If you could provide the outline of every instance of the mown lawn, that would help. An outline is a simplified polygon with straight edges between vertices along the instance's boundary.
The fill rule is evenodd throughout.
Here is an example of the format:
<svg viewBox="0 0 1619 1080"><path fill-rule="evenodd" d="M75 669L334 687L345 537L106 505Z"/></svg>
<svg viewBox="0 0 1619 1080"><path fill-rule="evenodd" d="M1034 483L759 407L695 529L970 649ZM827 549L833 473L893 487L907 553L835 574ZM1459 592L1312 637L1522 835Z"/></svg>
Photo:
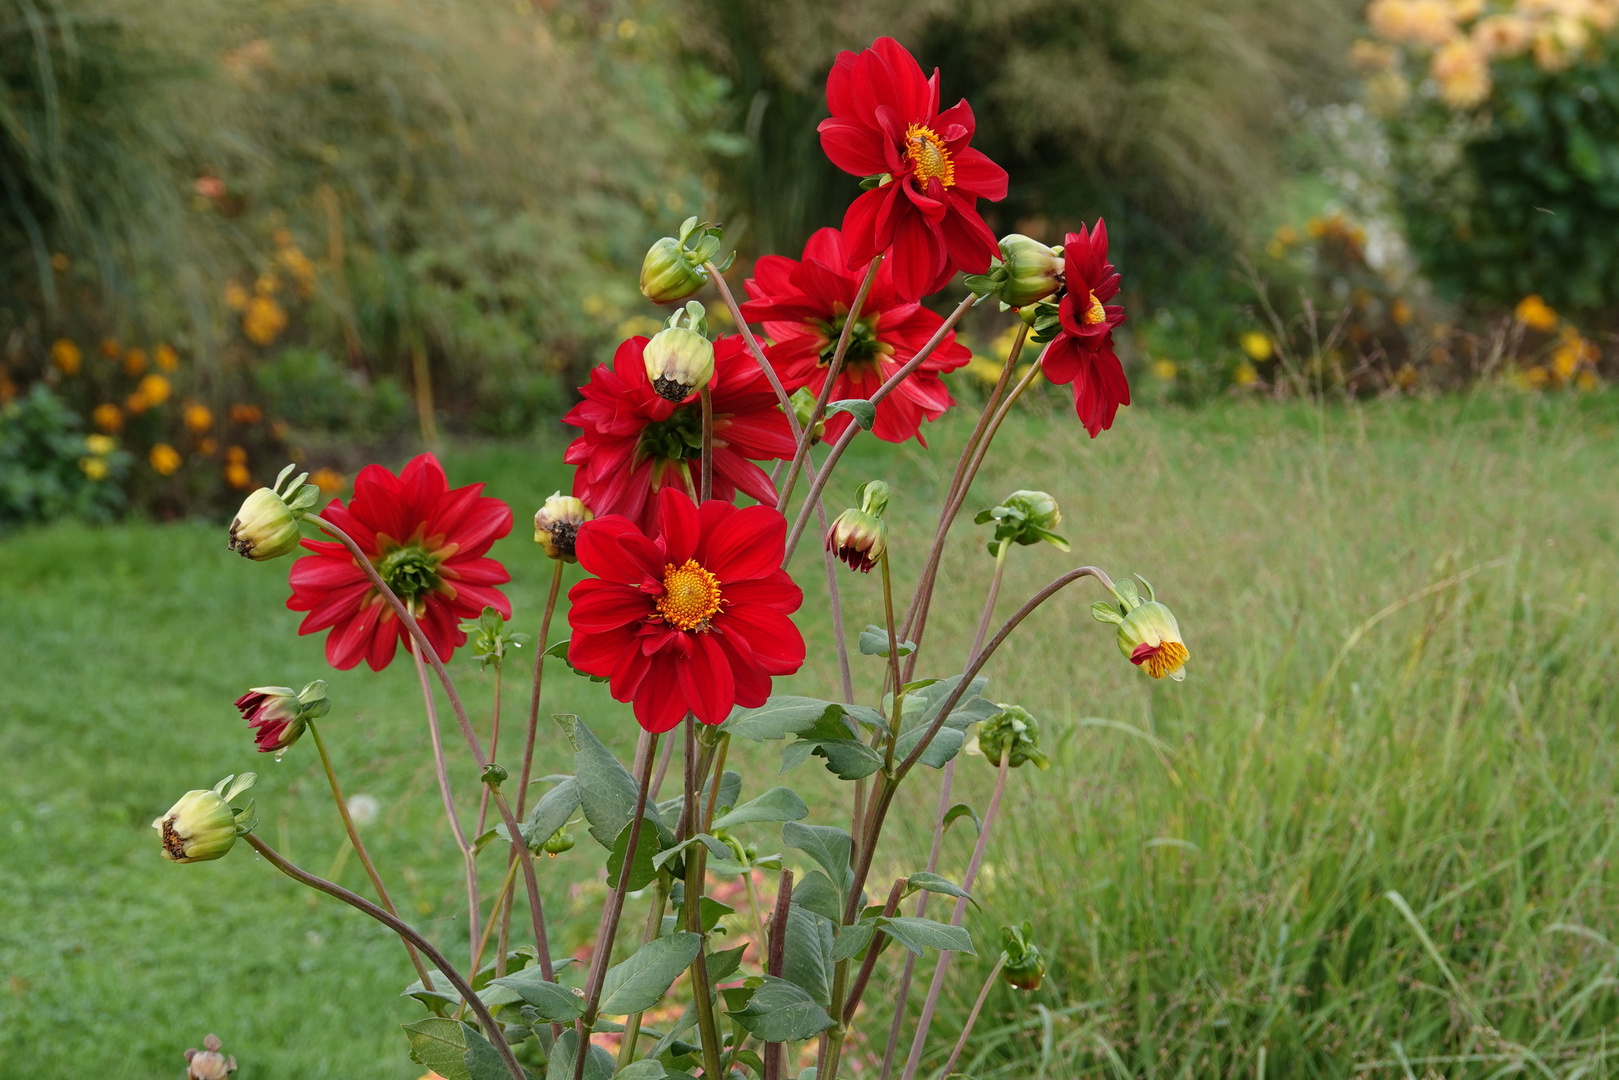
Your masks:
<svg viewBox="0 0 1619 1080"><path fill-rule="evenodd" d="M1146 575L1179 616L1193 653L1186 683L1152 685L1120 657L1081 584L1046 608L990 667L992 697L1021 703L1043 718L1053 769L1017 773L972 923L984 957L958 964L938 1030L947 1045L994 955L999 924L1031 918L1052 971L1035 994L995 991L964 1069L976 1077L1173 1076L1490 1076L1505 1068L1556 1076L1611 1074L1603 1029L1617 1019L1614 870L1616 544L1619 396L1383 403L1325 409L1233 403L1196 411L1127 409L1116 429L1093 443L1062 412L1019 416L957 525L920 675L959 670L991 565L970 515L1016 487L1046 487L1062 502L1075 560ZM252 565L229 554L217 523L40 529L0 540L0 973L0 1076L158 1078L180 1074L183 1049L218 1031L250 1080L417 1078L395 1025L420 1014L398 995L410 971L396 942L353 912L300 890L244 849L217 863L179 868L160 860L149 822L186 789L256 767L261 836L308 867L363 890L307 741L278 762L255 755L230 703L246 686L329 678L335 709L324 725L348 789L381 802L367 838L400 905L448 947L464 947L456 860L437 805L413 671L331 673L284 605L286 564ZM540 498L566 483L553 441L462 447L446 458L455 481L482 479L517 508L518 528L495 552L512 567L518 629L536 630L548 574L524 524ZM967 418L935 426L930 455L911 448L852 455L829 497L835 508L870 474L894 482L893 540L902 583L915 569ZM599 854L584 834L542 879L559 953L583 947L594 926ZM785 691L836 696L819 561L809 543L797 560L812 662ZM623 753L634 743L629 714L598 687L550 668L547 712L578 712ZM918 869L937 783L928 772L895 810L896 831L873 881ZM1002 612L1073 561L1045 545L1014 553ZM810 765L794 774L822 822L843 823L848 794ZM879 984L852 1062L872 1078L892 995ZM851 632L881 618L877 580L843 576ZM992 770L965 758L961 794L982 807ZM775 782L771 754L743 752L752 791ZM568 768L559 736L544 730L539 774ZM484 714L489 680L464 661L455 670ZM971 834L956 828L941 870L959 876ZM475 799L471 761L451 752L459 791ZM857 686L875 694L878 662L856 655ZM528 689L520 666L508 679L509 722Z"/></svg>

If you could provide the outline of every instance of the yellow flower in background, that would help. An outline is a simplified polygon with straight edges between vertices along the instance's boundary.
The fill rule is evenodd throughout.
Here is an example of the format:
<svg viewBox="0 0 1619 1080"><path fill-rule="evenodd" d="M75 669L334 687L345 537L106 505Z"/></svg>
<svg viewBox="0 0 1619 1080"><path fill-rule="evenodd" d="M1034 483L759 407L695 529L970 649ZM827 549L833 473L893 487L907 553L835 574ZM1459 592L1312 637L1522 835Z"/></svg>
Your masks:
<svg viewBox="0 0 1619 1080"><path fill-rule="evenodd" d="M1366 80L1365 89L1367 107L1377 115L1388 116L1398 111L1410 97L1410 83L1401 73L1391 71L1373 74Z"/></svg>
<svg viewBox="0 0 1619 1080"><path fill-rule="evenodd" d="M193 432L199 434L207 432L212 427L213 417L210 409L198 402L187 402L183 414L185 426Z"/></svg>
<svg viewBox="0 0 1619 1080"><path fill-rule="evenodd" d="M247 451L239 445L233 445L228 448L226 455L226 459L233 464L245 465L248 459Z"/></svg>
<svg viewBox="0 0 1619 1080"><path fill-rule="evenodd" d="M1264 361L1271 357L1273 350L1272 340L1265 333L1255 330L1249 330L1240 336L1239 342L1244 352L1254 361Z"/></svg>
<svg viewBox="0 0 1619 1080"><path fill-rule="evenodd" d="M1353 43L1350 53L1350 59L1355 68L1364 73L1395 70L1398 66L1399 52L1394 46L1365 39L1359 39Z"/></svg>
<svg viewBox="0 0 1619 1080"><path fill-rule="evenodd" d="M1516 14L1491 15L1481 20L1472 28L1472 40L1474 45L1484 56L1494 59L1505 59L1519 56L1529 48L1533 38L1533 28L1529 21Z"/></svg>
<svg viewBox="0 0 1619 1080"><path fill-rule="evenodd" d="M645 336L650 337L658 333L664 326L662 321L646 316L634 316L621 322L616 329L616 334L621 338L625 339L637 336ZM716 313L725 309L716 307Z"/></svg>
<svg viewBox="0 0 1619 1080"><path fill-rule="evenodd" d="M1275 239L1286 245L1291 245L1297 242L1299 238L1298 230L1292 224L1283 224L1277 228L1275 234Z"/></svg>
<svg viewBox="0 0 1619 1080"><path fill-rule="evenodd" d="M1468 22L1478 17L1483 11L1486 5L1484 0L1450 0L1450 13L1452 18L1459 22Z"/></svg>
<svg viewBox="0 0 1619 1080"><path fill-rule="evenodd" d="M223 296L225 304L229 309L240 312L246 309L250 296L247 289L233 279L226 283Z"/></svg>
<svg viewBox="0 0 1619 1080"><path fill-rule="evenodd" d="M1475 107L1489 97L1492 86L1487 57L1467 39L1459 39L1443 46L1432 57L1430 69L1439 86L1441 99L1450 107L1461 109Z"/></svg>
<svg viewBox="0 0 1619 1080"><path fill-rule="evenodd" d="M117 360L123 355L122 344L115 338L105 336L99 344L99 350L102 356L109 360Z"/></svg>
<svg viewBox="0 0 1619 1080"><path fill-rule="evenodd" d="M124 404L124 411L131 415L141 415L150 408L152 403L144 394L137 390L126 397Z"/></svg>
<svg viewBox="0 0 1619 1080"><path fill-rule="evenodd" d="M1557 72L1571 66L1578 53L1584 49L1589 39L1589 31L1585 24L1573 18L1558 17L1541 26L1535 36L1533 53L1536 65L1544 71Z"/></svg>
<svg viewBox="0 0 1619 1080"><path fill-rule="evenodd" d="M155 373L144 376L137 386L137 393L144 397L150 405L160 405L167 401L171 394L172 386L164 376Z"/></svg>
<svg viewBox="0 0 1619 1080"><path fill-rule="evenodd" d="M1239 386L1248 386L1257 382L1258 376L1256 369L1248 361L1241 361L1233 371L1233 381Z"/></svg>
<svg viewBox="0 0 1619 1080"><path fill-rule="evenodd" d="M277 242L282 245L276 256L277 261L292 277L300 296L308 297L312 294L316 271L315 263L292 242L290 233L285 230L279 230L277 234Z"/></svg>
<svg viewBox="0 0 1619 1080"><path fill-rule="evenodd" d="M253 343L262 346L270 345L288 325L288 316L284 309L270 296L254 296L247 304L242 320L243 333Z"/></svg>
<svg viewBox="0 0 1619 1080"><path fill-rule="evenodd" d="M182 457L175 448L165 443L158 443L153 446L148 455L148 460L151 467L162 476L170 476L182 466Z"/></svg>
<svg viewBox="0 0 1619 1080"><path fill-rule="evenodd" d="M96 406L92 411L91 417L94 425L102 431L110 434L119 431L123 425L123 411L114 403L103 403Z"/></svg>
<svg viewBox="0 0 1619 1080"><path fill-rule="evenodd" d="M1414 366L1405 362L1395 374L1394 381L1399 388L1406 390L1413 388L1418 383L1418 373Z"/></svg>
<svg viewBox="0 0 1619 1080"><path fill-rule="evenodd" d="M1459 33L1451 7L1445 0L1373 0L1366 10L1367 22L1378 36L1394 43L1435 47L1445 44Z"/></svg>
<svg viewBox="0 0 1619 1080"><path fill-rule="evenodd" d="M590 294L583 298L581 305L583 312L592 317L600 317L608 311L608 304L602 297L596 294Z"/></svg>
<svg viewBox="0 0 1619 1080"><path fill-rule="evenodd" d="M82 352L74 342L64 337L55 341L51 348L51 361L65 375L71 377L78 373L82 364Z"/></svg>
<svg viewBox="0 0 1619 1080"><path fill-rule="evenodd" d="M171 373L177 370L179 366L179 357L177 351L171 346L166 343L161 343L154 349L153 359L156 366L161 372Z"/></svg>
<svg viewBox="0 0 1619 1080"><path fill-rule="evenodd" d="M1583 392L1589 392L1598 388L1600 381L1596 373L1588 368L1580 371L1575 380L1576 387Z"/></svg>
<svg viewBox="0 0 1619 1080"><path fill-rule="evenodd" d="M140 376L146 369L148 359L145 350L138 348L132 348L123 354L123 369L125 374L132 378Z"/></svg>
<svg viewBox="0 0 1619 1080"><path fill-rule="evenodd" d="M1003 368L1003 364L984 357L974 355L965 366L966 372L986 385L992 386L997 383Z"/></svg>
<svg viewBox="0 0 1619 1080"><path fill-rule="evenodd" d="M210 436L199 440L196 444L196 449L199 454L208 457L212 457L218 450L218 440Z"/></svg>
<svg viewBox="0 0 1619 1080"><path fill-rule="evenodd" d="M1557 327L1558 319L1557 313L1542 298L1539 294L1529 294L1516 305L1514 313L1517 320L1529 328L1542 333L1549 332Z"/></svg>
<svg viewBox="0 0 1619 1080"><path fill-rule="evenodd" d="M233 488L244 489L250 486L252 482L251 474L245 464L233 461L227 464L222 472L227 483Z"/></svg>
<svg viewBox="0 0 1619 1080"><path fill-rule="evenodd" d="M1176 378L1178 370L1177 366L1173 361L1166 358L1156 358L1151 363L1152 374L1158 379L1167 382L1172 381Z"/></svg>
<svg viewBox="0 0 1619 1080"><path fill-rule="evenodd" d="M85 437L84 444L86 449L90 454L103 457L111 453L116 447L116 441L109 436L100 434L92 434Z"/></svg>
<svg viewBox="0 0 1619 1080"><path fill-rule="evenodd" d="M110 469L103 457L84 457L79 459L78 466L83 474L91 481L98 482L106 479Z"/></svg>
<svg viewBox="0 0 1619 1080"><path fill-rule="evenodd" d="M347 486L348 480L343 474L329 468L321 468L314 471L310 476L310 482L315 484L323 494L331 495L341 491Z"/></svg>
<svg viewBox="0 0 1619 1080"><path fill-rule="evenodd" d="M1397 298L1392 303L1390 309L1390 319L1398 326L1405 326L1411 323L1414 313L1410 304L1402 298Z"/></svg>
<svg viewBox="0 0 1619 1080"><path fill-rule="evenodd" d="M254 289L255 293L260 296L271 296L280 290L280 279L273 273L267 272L262 274L256 279Z"/></svg>

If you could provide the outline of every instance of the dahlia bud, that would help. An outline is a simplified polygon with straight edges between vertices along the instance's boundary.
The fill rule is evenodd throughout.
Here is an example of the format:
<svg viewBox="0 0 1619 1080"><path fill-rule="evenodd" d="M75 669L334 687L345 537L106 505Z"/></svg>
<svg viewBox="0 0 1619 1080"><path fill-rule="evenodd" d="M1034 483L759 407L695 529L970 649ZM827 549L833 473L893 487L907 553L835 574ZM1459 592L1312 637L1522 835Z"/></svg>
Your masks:
<svg viewBox="0 0 1619 1080"><path fill-rule="evenodd" d="M808 426L811 418L814 414L817 397L806 387L802 387L793 393L790 400L794 413L801 428ZM810 445L817 445L825 438L826 420L824 413L810 434Z"/></svg>
<svg viewBox="0 0 1619 1080"><path fill-rule="evenodd" d="M560 828L540 845L540 850L553 857L570 850L575 846L574 836L564 828Z"/></svg>
<svg viewBox="0 0 1619 1080"><path fill-rule="evenodd" d="M1123 579L1113 589L1118 605L1099 600L1092 605L1093 619L1118 625L1117 642L1122 654L1156 680L1167 676L1179 682L1185 679L1184 665L1190 656L1174 615L1167 607L1154 599L1152 586L1142 579L1148 590L1148 598L1143 602L1131 580Z"/></svg>
<svg viewBox="0 0 1619 1080"><path fill-rule="evenodd" d="M1003 760L1011 767L1019 767L1032 761L1041 771L1049 769L1050 761L1039 748L1039 724L1033 716L1020 707L1002 703L999 707L1001 711L981 724L978 734L978 745L987 760L998 767Z"/></svg>
<svg viewBox="0 0 1619 1080"><path fill-rule="evenodd" d="M301 737L309 720L323 717L329 710L330 704L325 681L315 680L296 692L288 687L253 687L234 703L250 728L256 729L254 738L260 753L276 752L278 756Z"/></svg>
<svg viewBox="0 0 1619 1080"><path fill-rule="evenodd" d="M288 465L281 472L274 487L258 489L248 496L230 526L228 548L259 562L287 555L298 547L300 539L299 522L315 504L321 494L318 486L304 483L308 473L302 473L288 483L284 483L296 466Z"/></svg>
<svg viewBox="0 0 1619 1080"><path fill-rule="evenodd" d="M1030 545L1042 541L1050 543L1065 552L1070 550L1069 542L1053 531L1062 521L1062 515L1054 498L1043 491L1018 490L1011 494L1002 504L979 513L974 519L977 524L996 522L994 537L988 544L990 555L999 556L1003 545L1009 541L1022 545Z"/></svg>
<svg viewBox="0 0 1619 1080"><path fill-rule="evenodd" d="M1046 965L1040 950L1032 941L1032 923L1026 920L1021 927L1007 926L1002 928L1003 951L1001 955L1003 980L1012 987L1023 990L1035 990L1041 986L1046 969Z"/></svg>
<svg viewBox="0 0 1619 1080"><path fill-rule="evenodd" d="M987 274L970 276L966 279L967 287L979 295L996 295L1006 308L1023 309L1053 295L1064 285L1064 262L1061 247L1052 247L1024 235L1013 233L1000 240L1001 258L994 260Z"/></svg>
<svg viewBox="0 0 1619 1080"><path fill-rule="evenodd" d="M238 1068L234 1056L227 1057L220 1052L222 1044L216 1035L210 1034L205 1038L203 1051L192 1048L185 1050L185 1057L188 1063L187 1080L223 1080Z"/></svg>
<svg viewBox="0 0 1619 1080"><path fill-rule="evenodd" d="M881 481L869 481L858 490L859 507L847 509L834 521L827 534L825 548L853 569L868 574L886 551L887 527L882 518L889 500L889 486Z"/></svg>
<svg viewBox="0 0 1619 1080"><path fill-rule="evenodd" d="M722 246L722 231L718 226L700 221L694 216L684 221L677 237L663 237L654 243L645 256L639 279L640 291L652 302L660 304L677 302L693 295L708 283L709 274L705 264L711 262ZM722 272L729 267L735 253L716 268Z"/></svg>
<svg viewBox="0 0 1619 1080"><path fill-rule="evenodd" d="M707 385L714 374L715 360L713 345L706 336L706 319L703 306L695 301L689 301L684 308L670 317L665 328L657 333L644 348L644 361L646 370L656 392L666 400L678 402Z"/></svg>
<svg viewBox="0 0 1619 1080"><path fill-rule="evenodd" d="M163 858L182 863L213 860L223 857L230 849L238 836L250 831L256 823L251 802L242 811L230 807L230 801L253 786L257 774L245 773L238 776L227 777L211 790L194 790L187 793L164 815L154 820L151 826L161 832Z"/></svg>
<svg viewBox="0 0 1619 1080"><path fill-rule="evenodd" d="M534 536L535 542L540 544L548 557L571 563L576 561L575 545L579 527L594 516L581 500L572 496L563 496L559 491L547 499L534 518L535 531Z"/></svg>

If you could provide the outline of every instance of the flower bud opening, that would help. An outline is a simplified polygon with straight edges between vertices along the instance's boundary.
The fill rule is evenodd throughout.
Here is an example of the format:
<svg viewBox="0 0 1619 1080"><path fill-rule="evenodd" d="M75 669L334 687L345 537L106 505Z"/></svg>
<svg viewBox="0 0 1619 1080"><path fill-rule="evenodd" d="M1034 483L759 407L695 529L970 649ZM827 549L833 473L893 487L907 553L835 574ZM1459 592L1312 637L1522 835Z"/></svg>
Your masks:
<svg viewBox="0 0 1619 1080"><path fill-rule="evenodd" d="M1002 978L1009 985L1020 990L1036 990L1042 984L1046 966L1042 953L1032 940L1033 923L1025 921L1021 927L1009 926L1002 927Z"/></svg>
<svg viewBox="0 0 1619 1080"><path fill-rule="evenodd" d="M887 526L881 518L863 509L850 508L841 513L829 529L826 537L825 548L854 570L867 574L878 563L886 550Z"/></svg>
<svg viewBox="0 0 1619 1080"><path fill-rule="evenodd" d="M547 499L534 518L535 531L534 538L542 547L548 557L569 562L576 562L576 541L579 527L594 516L581 500L572 496L563 496L559 491Z"/></svg>
<svg viewBox="0 0 1619 1080"><path fill-rule="evenodd" d="M243 810L232 809L229 800L252 787L256 780L256 773L246 773L225 778L212 790L195 790L188 792L165 814L152 822L152 827L160 832L163 858L182 863L217 860L227 854L238 836L252 829L255 823L252 804Z"/></svg>
<svg viewBox="0 0 1619 1080"><path fill-rule="evenodd" d="M655 391L666 400L678 402L709 384L714 372L715 362L713 345L702 332L684 326L670 325L653 337L644 349L644 360L647 373ZM701 306L693 302L687 306L701 310Z"/></svg>
<svg viewBox="0 0 1619 1080"><path fill-rule="evenodd" d="M228 548L258 562L285 556L298 548L300 541L299 522L318 500L321 489L312 484L305 484L306 472L286 483L295 466L289 464L280 474L274 487L259 488L247 497L230 526Z"/></svg>
<svg viewBox="0 0 1619 1080"><path fill-rule="evenodd" d="M640 291L652 302L660 304L677 302L692 296L708 283L709 275L706 264L714 260L722 245L723 235L720 227L689 217L682 225L677 237L662 237L650 247L643 261L639 281ZM717 268L722 271L729 266L730 258Z"/></svg>

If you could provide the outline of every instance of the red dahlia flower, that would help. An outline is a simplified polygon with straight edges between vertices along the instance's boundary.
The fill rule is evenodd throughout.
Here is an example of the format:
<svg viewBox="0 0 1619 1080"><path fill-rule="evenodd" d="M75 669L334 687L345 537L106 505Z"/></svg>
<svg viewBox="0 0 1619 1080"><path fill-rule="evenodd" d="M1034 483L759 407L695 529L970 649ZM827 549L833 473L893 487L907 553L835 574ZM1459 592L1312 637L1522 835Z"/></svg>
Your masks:
<svg viewBox="0 0 1619 1080"><path fill-rule="evenodd" d="M753 299L741 307L745 319L761 322L773 342L766 353L788 388L804 386L819 393L865 271L849 269L845 237L837 230L825 227L807 241L801 263L779 256L760 257L745 288ZM857 318L830 400L869 398L900 367L914 357L943 323L942 317L917 303L901 301L895 290L891 263L882 264ZM915 372L878 405L873 433L886 441L901 442L920 435L920 421L936 419L954 402L938 376L966 364L972 351L956 342L952 331ZM847 414L836 414L827 420L828 435L837 437L852 420Z"/></svg>
<svg viewBox="0 0 1619 1080"><path fill-rule="evenodd" d="M569 664L589 674L607 678L614 699L633 702L636 720L649 732L668 732L689 712L706 724L722 723L734 706L757 707L769 698L772 677L795 673L805 658L805 643L789 615L800 607L803 593L782 568L787 521L771 506L736 507L716 499L698 506L680 489L667 486L658 493L651 537L623 515L600 517L579 527L577 553L581 567L596 577L576 583L569 592L572 636L568 652Z"/></svg>
<svg viewBox="0 0 1619 1080"><path fill-rule="evenodd" d="M1108 240L1104 220L1098 219L1094 229L1067 234L1063 250L1066 292L1059 304L1061 330L1046 351L1042 371L1053 383L1073 385L1076 412L1092 438L1112 425L1119 406L1130 404L1129 386L1113 346L1112 329L1125 321L1124 307L1105 303L1119 292L1120 275L1107 259Z"/></svg>
<svg viewBox="0 0 1619 1080"><path fill-rule="evenodd" d="M656 517L655 494L669 486L695 495L701 452L701 405L697 393L675 403L659 396L648 377L642 355L649 339L637 336L620 345L610 366L597 366L580 392L585 399L564 417L564 422L583 429L564 454L566 463L577 465L573 492L596 515L620 514L649 531ZM767 475L749 460L792 459L795 449L791 428L768 381L736 334L715 341L715 371L709 387L714 413L714 498L730 502L738 489L761 502L774 504L777 495Z"/></svg>
<svg viewBox="0 0 1619 1080"><path fill-rule="evenodd" d="M485 555L495 540L509 533L513 516L505 502L481 495L482 483L449 490L443 469L432 454L423 454L409 462L397 477L379 465L369 465L359 473L349 505L334 499L320 515L348 534L367 555L385 582L409 606L442 661L467 639L458 624L477 617L487 605L509 618L510 603L495 586L510 580L504 565ZM302 635L332 629L326 643L327 660L336 668L349 670L363 659L376 671L390 664L399 640L409 645L408 631L344 546L338 543L304 540L302 545L314 554L300 558L291 568L289 609L310 612L299 628Z"/></svg>
<svg viewBox="0 0 1619 1080"><path fill-rule="evenodd" d="M857 176L886 178L850 205L843 223L851 266L862 271L871 258L892 246L896 289L903 298L913 300L944 287L956 270L982 274L998 251L995 237L976 211L977 198L1001 200L1007 193L1007 173L969 145L976 121L966 100L940 113L938 71L926 79L913 56L898 42L884 36L862 53L840 52L827 81L827 102L832 116L818 125L823 148L834 165Z"/></svg>

